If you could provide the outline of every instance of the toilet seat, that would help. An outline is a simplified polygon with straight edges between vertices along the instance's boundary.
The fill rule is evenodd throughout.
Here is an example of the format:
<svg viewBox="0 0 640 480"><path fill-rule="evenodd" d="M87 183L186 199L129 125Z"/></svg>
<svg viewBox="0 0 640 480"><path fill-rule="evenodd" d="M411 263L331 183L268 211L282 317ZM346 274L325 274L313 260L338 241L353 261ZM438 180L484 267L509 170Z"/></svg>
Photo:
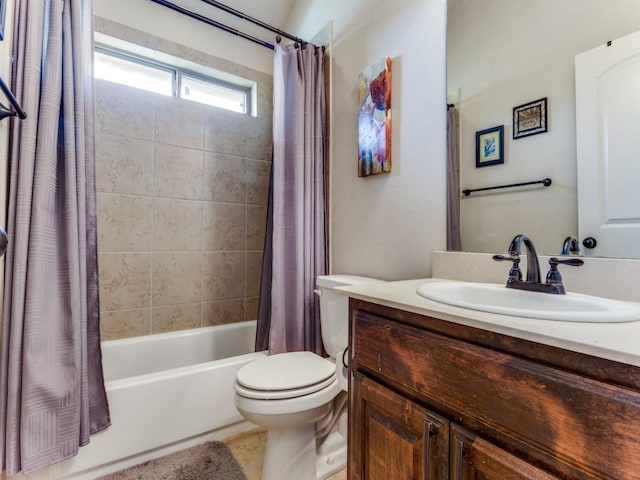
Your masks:
<svg viewBox="0 0 640 480"><path fill-rule="evenodd" d="M294 389L272 390L259 390L247 388L236 382L234 387L237 394L247 398L262 400L275 400L295 398L315 393L329 386L336 381L335 374L325 380L305 387Z"/></svg>
<svg viewBox="0 0 640 480"><path fill-rule="evenodd" d="M299 397L317 392L331 385L335 380L335 364L331 361L321 357L311 352L292 352L268 356L245 365L238 372L236 379L235 389L238 394L247 398L273 400Z"/></svg>

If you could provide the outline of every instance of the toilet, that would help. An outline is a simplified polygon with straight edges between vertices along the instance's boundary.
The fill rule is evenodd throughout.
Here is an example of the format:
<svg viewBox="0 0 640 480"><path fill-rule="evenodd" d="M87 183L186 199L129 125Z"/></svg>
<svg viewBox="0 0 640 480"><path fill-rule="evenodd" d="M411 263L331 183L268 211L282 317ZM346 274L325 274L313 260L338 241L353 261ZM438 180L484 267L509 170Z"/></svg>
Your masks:
<svg viewBox="0 0 640 480"><path fill-rule="evenodd" d="M324 480L345 467L347 447L347 369L343 365L343 355L348 343L348 296L334 288L342 286L382 282L371 278L347 275L327 275L317 277L315 294L319 295L322 339L329 358L323 358L311 352L292 352L268 356L245 365L237 373L235 384L235 405L246 420L269 430L265 451L262 480Z"/></svg>

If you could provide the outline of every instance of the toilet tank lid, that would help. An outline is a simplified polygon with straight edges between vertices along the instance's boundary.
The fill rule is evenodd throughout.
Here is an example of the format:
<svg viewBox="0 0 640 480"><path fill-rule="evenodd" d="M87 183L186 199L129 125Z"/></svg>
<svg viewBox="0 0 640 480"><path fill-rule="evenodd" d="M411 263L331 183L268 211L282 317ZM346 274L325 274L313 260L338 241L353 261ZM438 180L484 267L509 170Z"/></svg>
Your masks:
<svg viewBox="0 0 640 480"><path fill-rule="evenodd" d="M316 277L316 285L319 287L333 287L355 285L369 283L380 283L384 282L383 280L360 276L352 275L325 275Z"/></svg>

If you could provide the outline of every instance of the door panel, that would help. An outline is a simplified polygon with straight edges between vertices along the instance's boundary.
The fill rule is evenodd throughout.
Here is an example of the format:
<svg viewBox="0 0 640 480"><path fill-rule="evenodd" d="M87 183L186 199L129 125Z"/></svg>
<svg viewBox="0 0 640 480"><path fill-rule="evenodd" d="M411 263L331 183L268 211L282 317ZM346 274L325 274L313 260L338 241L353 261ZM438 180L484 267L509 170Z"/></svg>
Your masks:
<svg viewBox="0 0 640 480"><path fill-rule="evenodd" d="M640 125L640 32L638 32L576 56L576 118L579 219L579 238L594 237L598 243L595 249L582 249L586 255L640 257L640 141L635 126Z"/></svg>
<svg viewBox="0 0 640 480"><path fill-rule="evenodd" d="M457 425L451 425L451 480L559 480L558 477L553 476L535 467L488 442L481 439Z"/></svg>

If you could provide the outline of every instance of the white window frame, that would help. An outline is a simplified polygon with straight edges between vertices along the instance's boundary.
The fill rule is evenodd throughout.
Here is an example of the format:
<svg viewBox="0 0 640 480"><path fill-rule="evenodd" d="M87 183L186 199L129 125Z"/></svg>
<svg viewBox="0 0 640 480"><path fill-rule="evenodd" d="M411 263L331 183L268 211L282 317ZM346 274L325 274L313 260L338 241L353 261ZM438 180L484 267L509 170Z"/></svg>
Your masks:
<svg viewBox="0 0 640 480"><path fill-rule="evenodd" d="M182 98L181 94L182 90L182 76L184 75L214 85L236 91L244 95L244 111L240 113L247 115L252 115L252 104L253 90L251 86L243 85L204 74L196 72L192 70L147 58L141 55L129 52L100 43L95 43L95 51L105 55L113 56L122 60L152 68L172 73L172 96L178 98ZM225 108L209 104L202 103L217 108Z"/></svg>

